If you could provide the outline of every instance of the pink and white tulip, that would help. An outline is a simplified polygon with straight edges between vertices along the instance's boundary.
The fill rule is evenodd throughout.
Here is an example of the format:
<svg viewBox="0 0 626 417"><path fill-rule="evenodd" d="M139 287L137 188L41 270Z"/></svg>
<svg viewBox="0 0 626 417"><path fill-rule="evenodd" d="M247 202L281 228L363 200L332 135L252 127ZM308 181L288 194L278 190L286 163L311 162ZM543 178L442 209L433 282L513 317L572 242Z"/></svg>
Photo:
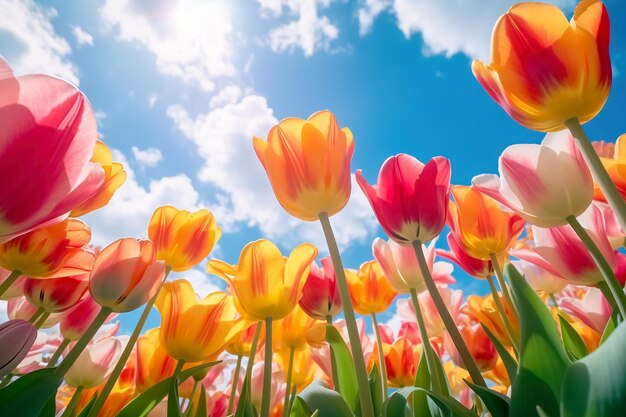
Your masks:
<svg viewBox="0 0 626 417"><path fill-rule="evenodd" d="M522 260L520 261L513 261L511 262L515 267L524 277L531 287L536 291L542 291L547 294L556 294L565 288L568 284L568 282L558 276L535 264L527 261Z"/></svg>
<svg viewBox="0 0 626 417"><path fill-rule="evenodd" d="M574 297L562 297L559 301L560 308L567 313L577 318L590 327L599 333L602 334L612 313L612 308L600 290L592 287L587 289L586 293L582 299Z"/></svg>
<svg viewBox="0 0 626 417"><path fill-rule="evenodd" d="M10 319L20 319L29 321L34 314L38 311L38 308L33 305L23 296L9 300L7 304L7 314ZM59 323L67 312L51 313L44 322L39 327L44 329L52 327Z"/></svg>
<svg viewBox="0 0 626 417"><path fill-rule="evenodd" d="M91 342L81 353L76 361L67 372L64 377L67 384L74 387L81 386L85 388L90 388L98 386L105 380L112 370L121 354L122 349L122 345L119 339L115 337L108 337ZM67 351L72 350L73 344L69 344Z"/></svg>
<svg viewBox="0 0 626 417"><path fill-rule="evenodd" d="M445 325L428 291L419 294L418 299L423 316L427 332L430 338L442 335L446 329ZM463 294L461 290L453 290L449 288L439 286L438 290L445 304L453 319L456 319L460 312L463 299ZM412 322L416 322L416 318L414 306L409 298L397 300L397 312L399 316L403 321Z"/></svg>

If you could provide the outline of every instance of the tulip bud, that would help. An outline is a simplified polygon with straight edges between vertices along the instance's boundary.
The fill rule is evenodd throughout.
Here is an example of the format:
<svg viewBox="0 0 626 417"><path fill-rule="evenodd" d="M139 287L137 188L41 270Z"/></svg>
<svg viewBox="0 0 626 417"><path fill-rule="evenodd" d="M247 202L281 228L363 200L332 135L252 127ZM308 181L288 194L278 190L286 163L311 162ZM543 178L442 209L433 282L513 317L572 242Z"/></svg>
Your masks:
<svg viewBox="0 0 626 417"><path fill-rule="evenodd" d="M322 268L320 268L314 263L312 263L308 277L302 291L302 296L299 302L300 307L311 317L320 320L326 320L328 316L335 316L342 310L341 301L334 268L330 257L326 257L321 260Z"/></svg>
<svg viewBox="0 0 626 417"><path fill-rule="evenodd" d="M37 331L32 324L24 320L16 319L0 324L0 377L3 377L15 369L26 356L36 340L37 335Z"/></svg>

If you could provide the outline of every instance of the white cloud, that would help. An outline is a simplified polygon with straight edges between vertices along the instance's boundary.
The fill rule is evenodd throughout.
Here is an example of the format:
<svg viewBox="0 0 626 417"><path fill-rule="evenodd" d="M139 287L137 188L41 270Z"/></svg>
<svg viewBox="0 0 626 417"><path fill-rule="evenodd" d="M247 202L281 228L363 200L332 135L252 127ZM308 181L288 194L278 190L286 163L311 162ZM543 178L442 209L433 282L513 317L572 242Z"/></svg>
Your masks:
<svg viewBox="0 0 626 417"><path fill-rule="evenodd" d="M132 146L132 151L136 161L141 167L156 167L163 157L162 153L160 149L151 147L143 150L135 146Z"/></svg>
<svg viewBox="0 0 626 417"><path fill-rule="evenodd" d="M94 42L94 38L91 34L87 32L79 26L75 24L72 28L72 33L76 39L79 45L88 45L93 46Z"/></svg>
<svg viewBox="0 0 626 417"><path fill-rule="evenodd" d="M234 76L236 72L233 64L235 35L231 19L228 0L183 0L171 1L107 0L101 11L105 22L116 29L119 39L142 44L156 56L157 66L162 73L178 77L188 82L198 82L204 90L211 91L215 86L214 82L217 78Z"/></svg>
<svg viewBox="0 0 626 417"><path fill-rule="evenodd" d="M225 105L234 103L240 100L242 96L243 92L239 86L235 85L230 85L223 88L216 94L211 98L210 103L210 107L212 108Z"/></svg>
<svg viewBox="0 0 626 417"><path fill-rule="evenodd" d="M1 44L0 54L4 55L16 74L43 73L59 76L77 85L79 81L76 69L68 59L71 49L67 41L56 33L51 21L57 14L56 9L43 7L30 0L0 0L0 46Z"/></svg>
<svg viewBox="0 0 626 417"><path fill-rule="evenodd" d="M300 48L307 57L311 56L319 50L329 50L332 42L338 38L339 28L325 15L319 16L319 9L330 6L331 0L259 0L261 8L261 15L265 17L279 17L283 15L283 10L287 10L292 15L297 16L296 19L272 29L269 34L269 43L272 49L277 52L290 51Z"/></svg>
<svg viewBox="0 0 626 417"><path fill-rule="evenodd" d="M263 234L269 238L279 240L286 245L292 245L307 240L324 249L325 243L319 224L302 222L286 214L276 200L264 171L254 152L251 141L253 134L264 136L277 121L265 98L257 95L249 95L235 103L230 103L193 118L182 106L170 106L168 113L182 133L198 147L199 156L204 159L204 165L198 174L201 181L213 184L219 191L216 203L212 209L221 226L231 231L241 225L258 226ZM331 219L340 245L346 246L357 241L364 241L372 236L376 229L376 222L368 203L353 181L353 194L348 206L339 214Z"/></svg>
<svg viewBox="0 0 626 417"><path fill-rule="evenodd" d="M387 10L388 10L392 3L392 0L365 0L362 6L358 11L359 29L360 35L364 35L370 32L374 22L378 15Z"/></svg>
<svg viewBox="0 0 626 417"><path fill-rule="evenodd" d="M156 103L158 100L158 95L155 93L153 93L148 96L148 100L147 98L149 108L153 108Z"/></svg>

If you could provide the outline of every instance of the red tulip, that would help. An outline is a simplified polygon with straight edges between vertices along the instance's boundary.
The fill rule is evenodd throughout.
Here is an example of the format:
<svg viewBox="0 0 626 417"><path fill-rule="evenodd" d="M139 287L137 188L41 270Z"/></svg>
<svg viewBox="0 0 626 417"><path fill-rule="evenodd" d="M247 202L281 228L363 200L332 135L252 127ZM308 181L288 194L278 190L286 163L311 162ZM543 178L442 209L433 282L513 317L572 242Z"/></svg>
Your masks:
<svg viewBox="0 0 626 417"><path fill-rule="evenodd" d="M319 268L316 263L312 264L308 277L302 291L302 296L299 302L300 307L311 317L320 320L326 320L327 316L336 316L341 310L341 301L337 285L335 271L330 257L326 257L321 260L322 268Z"/></svg>
<svg viewBox="0 0 626 417"><path fill-rule="evenodd" d="M68 310L78 302L88 289L89 285L89 274L78 275L47 279L41 279L27 278L24 287L24 294L30 303L36 307L41 308L47 312L58 312Z"/></svg>

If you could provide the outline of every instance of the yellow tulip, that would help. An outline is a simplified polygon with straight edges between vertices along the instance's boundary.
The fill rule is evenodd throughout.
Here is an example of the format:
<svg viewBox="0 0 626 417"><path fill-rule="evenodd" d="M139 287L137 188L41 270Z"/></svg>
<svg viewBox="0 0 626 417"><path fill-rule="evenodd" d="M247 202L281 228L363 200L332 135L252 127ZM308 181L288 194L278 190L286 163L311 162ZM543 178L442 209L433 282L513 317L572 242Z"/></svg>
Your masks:
<svg viewBox="0 0 626 417"><path fill-rule="evenodd" d="M300 306L296 306L285 318L273 322L273 345L276 350L286 350L287 352L291 349L300 350L307 347L307 332L316 324L321 322L310 317L306 313Z"/></svg>
<svg viewBox="0 0 626 417"><path fill-rule="evenodd" d="M147 331L137 339L136 364L136 387L139 392L143 392L152 386L173 375L177 364L176 360L171 357L160 343L160 328L154 328Z"/></svg>
<svg viewBox="0 0 626 417"><path fill-rule="evenodd" d="M378 262L373 260L363 263L358 271L346 269L346 277L354 309L358 314L367 315L374 313L381 313L387 310L395 297L398 293L393 288L385 276L381 267Z"/></svg>

